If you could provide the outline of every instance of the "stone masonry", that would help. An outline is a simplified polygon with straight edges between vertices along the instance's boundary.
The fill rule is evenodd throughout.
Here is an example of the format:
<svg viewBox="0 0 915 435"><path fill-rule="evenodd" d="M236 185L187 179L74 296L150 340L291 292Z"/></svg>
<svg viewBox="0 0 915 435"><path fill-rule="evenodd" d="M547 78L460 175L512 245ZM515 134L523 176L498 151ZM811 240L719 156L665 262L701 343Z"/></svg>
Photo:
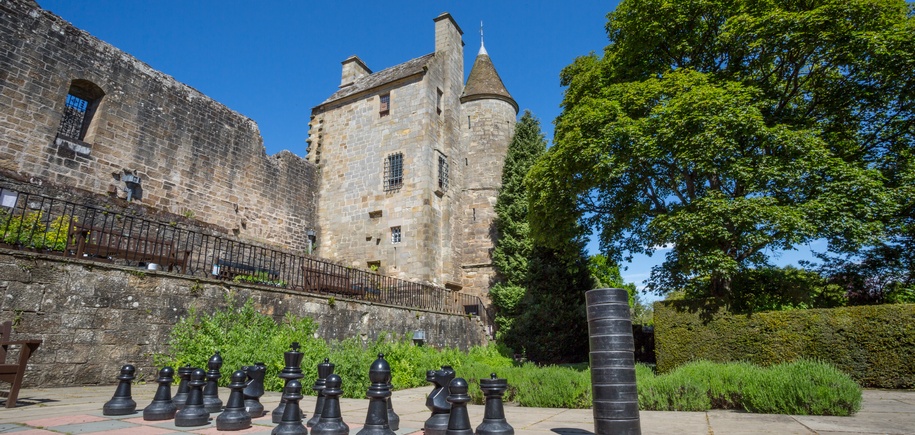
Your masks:
<svg viewBox="0 0 915 435"><path fill-rule="evenodd" d="M287 151L267 157L256 123L89 34L27 0L0 0L0 85L0 171L17 174L37 186L65 187L104 196L126 197L123 175L137 175L142 183L131 200L181 216L191 217L222 228L240 238L298 250L307 245L307 230L315 228L317 174L314 165ZM65 136L59 133L69 93L88 102L89 123Z"/></svg>
<svg viewBox="0 0 915 435"><path fill-rule="evenodd" d="M343 61L340 89L311 111L308 159L319 167L321 180L318 201L319 255L357 267L378 267L384 274L423 281L485 296L494 278L492 263L494 204L501 185L502 168L518 110L482 47L465 87L464 78L462 30L448 13L435 18L435 52L374 73L356 56ZM389 162L402 155L402 185L390 187Z"/></svg>
<svg viewBox="0 0 915 435"><path fill-rule="evenodd" d="M25 385L46 387L97 384L110 384L121 365L130 363L138 367L139 379L152 380L156 373L151 356L165 351L171 329L193 307L204 314L226 306L225 294L234 292L238 304L250 299L258 310L280 321L286 313L312 318L319 324L318 335L326 340L340 340L352 337L374 342L380 333L392 333L399 337L417 330L425 330L427 344L437 347L467 348L485 343L486 338L480 325L464 316L431 311L414 310L341 299L331 302L327 298L278 289L264 289L240 284L159 272L140 272L133 268L85 261L32 255L0 248L0 292L0 309L5 315L13 314L15 337L40 338L44 342L30 360Z"/></svg>

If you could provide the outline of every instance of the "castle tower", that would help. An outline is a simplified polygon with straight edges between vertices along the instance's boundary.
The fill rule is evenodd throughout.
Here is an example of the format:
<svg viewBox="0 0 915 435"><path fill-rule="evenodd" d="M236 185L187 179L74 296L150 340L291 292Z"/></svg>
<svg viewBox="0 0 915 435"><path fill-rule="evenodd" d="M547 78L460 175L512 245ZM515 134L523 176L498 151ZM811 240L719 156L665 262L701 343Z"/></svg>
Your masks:
<svg viewBox="0 0 915 435"><path fill-rule="evenodd" d="M461 98L462 117L461 122L462 140L466 153L464 170L465 184L463 194L463 214L462 283L465 292L486 296L495 274L492 262L492 253L494 246L494 234L495 204L501 185L502 172L508 147L512 139L518 110L518 106L505 87L481 41L481 47L473 65Z"/></svg>
<svg viewBox="0 0 915 435"><path fill-rule="evenodd" d="M457 223L463 173L456 162L464 163L460 126L464 68L462 32L450 14L445 13L435 18L435 51L375 73L356 56L344 60L339 89L323 102L312 109L309 136L308 160L318 165L320 173L317 255L354 267L375 269L386 275L453 287L462 280L454 243L461 238L454 233L461 228Z"/></svg>

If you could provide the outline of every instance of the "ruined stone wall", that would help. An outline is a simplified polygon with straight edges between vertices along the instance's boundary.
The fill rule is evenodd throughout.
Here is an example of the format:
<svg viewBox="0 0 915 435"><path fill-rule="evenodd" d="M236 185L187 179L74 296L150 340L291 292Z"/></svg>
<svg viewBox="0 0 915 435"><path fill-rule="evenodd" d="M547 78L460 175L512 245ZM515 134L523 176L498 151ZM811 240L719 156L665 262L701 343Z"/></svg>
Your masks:
<svg viewBox="0 0 915 435"><path fill-rule="evenodd" d="M142 178L135 200L149 206L223 227L241 238L299 250L307 246L307 229L315 227L315 195L318 183L314 166L288 151L267 157L256 123L74 26L29 1L0 0L0 95L0 169L17 173L37 184L64 186L97 194L124 197L122 175L127 172ZM60 137L58 133L71 85L88 90L92 119L81 138Z"/></svg>
<svg viewBox="0 0 915 435"><path fill-rule="evenodd" d="M426 332L427 342L430 346L467 348L487 342L482 327L465 316L399 308L339 299L331 306L326 298L277 289L265 289L204 279L193 279L163 272L138 271L132 268L36 255L0 249L0 321L14 320L14 338L40 338L44 342L30 360L25 380L26 386L50 387L113 383L120 366L128 363L136 365L141 379L152 380L156 372L151 355L166 351L166 343L172 327L193 307L204 314L224 306L226 291L235 291L239 303L251 299L259 311L280 320L287 313L315 319L319 324L318 335L330 341L358 336L369 342L388 332L401 336L420 329Z"/></svg>
<svg viewBox="0 0 915 435"><path fill-rule="evenodd" d="M494 208L502 182L501 178L506 154L514 133L516 114L514 107L505 101L494 99L484 99L466 102L461 107L467 119L467 124L463 126L463 139L465 143L469 165L466 170L466 183L464 193L463 227L464 249L462 258L463 280L464 289L469 293L486 296L495 272L492 263L492 253L495 241L495 229L493 225L496 216Z"/></svg>

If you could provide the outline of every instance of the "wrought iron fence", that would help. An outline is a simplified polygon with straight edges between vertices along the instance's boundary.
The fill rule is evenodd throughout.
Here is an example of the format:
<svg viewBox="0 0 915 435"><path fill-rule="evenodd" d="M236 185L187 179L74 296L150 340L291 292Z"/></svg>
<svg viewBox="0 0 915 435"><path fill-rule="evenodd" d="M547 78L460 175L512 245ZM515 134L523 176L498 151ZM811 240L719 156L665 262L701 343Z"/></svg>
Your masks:
<svg viewBox="0 0 915 435"><path fill-rule="evenodd" d="M122 211L117 211L6 189L0 189L0 244L8 248L27 250L177 273L287 289L309 293L337 296L404 307L478 316L485 326L491 325L489 313L479 297L425 284L412 282L337 264L327 260L254 245L223 237L181 228L175 222L165 223L151 220Z"/></svg>

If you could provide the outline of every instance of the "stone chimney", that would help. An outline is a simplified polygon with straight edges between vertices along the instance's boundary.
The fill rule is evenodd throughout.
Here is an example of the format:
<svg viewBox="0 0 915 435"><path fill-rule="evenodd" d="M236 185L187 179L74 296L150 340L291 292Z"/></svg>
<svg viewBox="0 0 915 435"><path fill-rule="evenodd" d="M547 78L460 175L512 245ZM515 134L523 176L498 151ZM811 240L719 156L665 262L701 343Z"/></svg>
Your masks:
<svg viewBox="0 0 915 435"><path fill-rule="evenodd" d="M372 72L357 56L353 55L342 62L342 76L341 83L339 87L342 88L352 85L357 80L372 73Z"/></svg>
<svg viewBox="0 0 915 435"><path fill-rule="evenodd" d="M453 53L454 52L463 52L462 31L454 19L449 13L445 12L434 19L435 25L435 49L436 53L443 52Z"/></svg>

